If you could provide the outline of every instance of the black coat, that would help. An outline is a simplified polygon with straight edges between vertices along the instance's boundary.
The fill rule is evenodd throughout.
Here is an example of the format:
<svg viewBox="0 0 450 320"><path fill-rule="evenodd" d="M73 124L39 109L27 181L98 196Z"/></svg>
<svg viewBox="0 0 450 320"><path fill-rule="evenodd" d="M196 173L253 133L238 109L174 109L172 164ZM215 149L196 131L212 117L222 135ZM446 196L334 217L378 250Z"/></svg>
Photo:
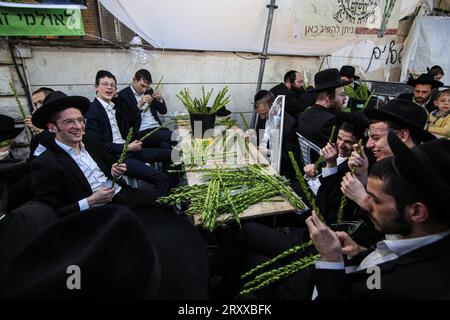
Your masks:
<svg viewBox="0 0 450 320"><path fill-rule="evenodd" d="M35 200L46 204L58 211L58 215L62 216L79 210L78 201L88 197L93 193L88 181L75 161L62 149L55 142L42 154L33 160L32 165L32 169L31 186L35 194ZM114 161L113 157L104 151L103 147L95 138L85 135L83 138L83 142L87 151L103 172L108 178L112 179L111 172L111 167ZM117 182L124 187L125 183L121 180Z"/></svg>
<svg viewBox="0 0 450 320"><path fill-rule="evenodd" d="M141 114L142 110L137 107L138 102L130 86L128 86L121 90L118 94L129 117L131 126L134 128L135 132L138 132L142 121ZM167 114L167 107L165 101L161 102L157 100L153 100L150 109L152 115L159 124L162 125L158 115L158 111L161 114ZM153 89L150 88L145 94L153 94Z"/></svg>
<svg viewBox="0 0 450 320"><path fill-rule="evenodd" d="M112 143L113 139L111 125L108 116L104 108L96 97L91 104L85 116L87 120L86 125L86 133L91 135L100 141L107 152L119 156L123 148L123 144ZM122 108L116 105L114 108L116 113L116 119L122 138L125 140L129 130L130 125L129 120Z"/></svg>
<svg viewBox="0 0 450 320"><path fill-rule="evenodd" d="M284 83L281 83L269 90L276 96L281 95L285 95L285 111L295 118L296 120L300 113L301 113L310 105L314 103L315 96L314 93L306 93L302 87L300 90L294 90L288 89Z"/></svg>
<svg viewBox="0 0 450 320"><path fill-rule="evenodd" d="M379 265L381 272L381 290L367 288L367 279L374 273L368 273L364 270L355 273L345 274L343 270L321 270L317 269L313 271L315 281L320 299L438 299L450 299L450 278L449 274L450 266L450 235L443 239L405 254L394 260Z"/></svg>
<svg viewBox="0 0 450 320"><path fill-rule="evenodd" d="M336 223L341 200L343 195L340 186L342 179L349 170L348 165L348 159L338 166L338 172L324 178L320 177L321 186L318 190L317 197L317 203L321 213L323 214L327 224ZM348 200L348 201L344 209L344 221L354 221L359 219L353 215L356 205L353 201Z"/></svg>
<svg viewBox="0 0 450 320"><path fill-rule="evenodd" d="M436 109L436 107L434 104L435 97L432 94L431 97L427 104L426 103L425 107L429 113ZM413 101L413 97L414 97L413 93L403 93L405 94L401 94L397 97L400 99L404 99L406 100Z"/></svg>
<svg viewBox="0 0 450 320"><path fill-rule="evenodd" d="M332 128L335 124L335 115L331 110L324 107L320 105L314 104L300 115L297 120L298 125L297 127L297 131L320 148L323 148L326 144L331 134Z"/></svg>

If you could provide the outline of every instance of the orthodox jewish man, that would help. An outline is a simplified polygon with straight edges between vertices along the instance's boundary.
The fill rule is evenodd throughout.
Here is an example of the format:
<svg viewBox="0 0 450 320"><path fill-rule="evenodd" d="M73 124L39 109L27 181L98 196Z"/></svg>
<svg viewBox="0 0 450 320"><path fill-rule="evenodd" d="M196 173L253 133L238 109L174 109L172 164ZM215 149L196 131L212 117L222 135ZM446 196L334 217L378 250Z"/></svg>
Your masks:
<svg viewBox="0 0 450 320"><path fill-rule="evenodd" d="M326 69L315 74L315 88L308 90L308 92L316 92L315 104L311 106L298 117L298 122L297 131L309 140L321 148L325 146L331 134L332 128L335 123L335 113L340 111L345 99L345 95L343 86L351 82L350 81L342 80L338 69Z"/></svg>
<svg viewBox="0 0 450 320"><path fill-rule="evenodd" d="M398 98L412 101L426 109L428 113L429 113L436 109L436 106L434 104L435 96L434 98L432 94L432 90L443 86L443 83L437 80L435 80L433 75L427 73L423 73L416 79L412 79L408 80L407 84L413 87L413 93L408 93L399 95Z"/></svg>
<svg viewBox="0 0 450 320"><path fill-rule="evenodd" d="M55 134L55 139L45 152L33 160L31 184L36 200L47 204L57 210L59 215L65 215L77 211L83 211L95 206L111 203L128 206L135 211L144 212L155 206L156 194L131 188L120 178L127 170L126 164L113 163L113 159L95 138L84 134L85 126L84 115L87 111L90 103L88 99L78 96L70 96L58 91L47 96L44 105L33 114L32 121L36 127L49 130Z"/></svg>
<svg viewBox="0 0 450 320"><path fill-rule="evenodd" d="M377 161L370 169L367 188L369 195L366 199L370 217L378 231L386 235L386 240L378 242L374 248L364 248L353 241L346 233L333 231L321 222L315 214L306 220L311 238L321 257L317 262L313 275L319 299L450 299L448 271L450 267L450 208L448 200L443 195L450 194L450 172L447 168L450 160L450 141L445 139L434 140L409 149L392 131L389 135L389 144L395 156ZM378 280L373 279L374 269L378 271Z"/></svg>

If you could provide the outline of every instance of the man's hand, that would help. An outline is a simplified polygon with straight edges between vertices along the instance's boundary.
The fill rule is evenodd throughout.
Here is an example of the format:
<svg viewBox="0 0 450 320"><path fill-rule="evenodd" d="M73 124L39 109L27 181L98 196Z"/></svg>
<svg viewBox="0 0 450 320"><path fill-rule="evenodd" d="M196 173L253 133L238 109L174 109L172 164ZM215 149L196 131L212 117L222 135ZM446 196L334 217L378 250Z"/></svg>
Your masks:
<svg viewBox="0 0 450 320"><path fill-rule="evenodd" d="M111 202L114 196L115 187L108 188L104 187L105 188L101 188L95 192L89 197L87 199L89 206L91 207L96 204L105 204Z"/></svg>
<svg viewBox="0 0 450 320"><path fill-rule="evenodd" d="M36 133L40 133L44 130L39 128L38 128L33 125L31 120L31 116L29 115L28 114L25 118L24 122L27 127L33 132Z"/></svg>
<svg viewBox="0 0 450 320"><path fill-rule="evenodd" d="M158 91L156 93L155 91L152 95L152 98L157 100L162 103L164 100L160 92Z"/></svg>
<svg viewBox="0 0 450 320"><path fill-rule="evenodd" d="M310 237L321 256L321 260L331 262L343 262L342 249L341 242L336 234L336 232L332 231L329 227L322 223L314 211L312 211L312 216L305 220L309 230Z"/></svg>
<svg viewBox="0 0 450 320"><path fill-rule="evenodd" d="M312 178L316 176L318 173L319 172L315 169L315 165L313 164L309 164L305 166L304 165L304 170L305 174Z"/></svg>
<svg viewBox="0 0 450 320"><path fill-rule="evenodd" d="M361 182L361 183L366 184L367 180L368 172L368 159L363 148L361 155L357 152L359 145L354 143L353 147L354 151L351 154L348 161L348 165L350 169L355 168L355 173L358 178Z"/></svg>
<svg viewBox="0 0 450 320"><path fill-rule="evenodd" d="M337 163L338 153L336 145L333 143L334 144L327 143L327 145L321 149L320 154L325 159L327 167L337 167Z"/></svg>
<svg viewBox="0 0 450 320"><path fill-rule="evenodd" d="M152 95L146 94L147 95L143 95L143 96L138 103L138 108L141 109L142 109L142 108L145 104L146 103L151 103L151 102L153 99Z"/></svg>
<svg viewBox="0 0 450 320"><path fill-rule="evenodd" d="M111 171L111 175L114 177L120 177L124 175L127 170L127 167L125 163L121 163L119 166L117 163L114 163L112 166Z"/></svg>
<svg viewBox="0 0 450 320"><path fill-rule="evenodd" d="M367 250L367 249L359 245L351 239L351 237L345 232L337 231L336 234L341 243L342 249L342 253L350 257L353 257L357 255L363 251Z"/></svg>
<svg viewBox="0 0 450 320"><path fill-rule="evenodd" d="M341 182L341 190L345 196L356 203L364 209L363 205L368 195L365 188L362 184L357 178L357 177L350 172L347 172L343 178Z"/></svg>
<svg viewBox="0 0 450 320"><path fill-rule="evenodd" d="M132 152L136 152L142 149L142 142L138 140L136 140L132 142L128 145L128 151Z"/></svg>

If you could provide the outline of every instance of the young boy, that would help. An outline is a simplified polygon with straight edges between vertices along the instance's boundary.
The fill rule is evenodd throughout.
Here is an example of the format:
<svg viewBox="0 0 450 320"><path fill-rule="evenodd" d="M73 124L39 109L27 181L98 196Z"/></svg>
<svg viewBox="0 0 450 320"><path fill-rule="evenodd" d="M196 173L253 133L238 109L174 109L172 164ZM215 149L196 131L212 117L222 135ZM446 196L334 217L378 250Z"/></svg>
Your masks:
<svg viewBox="0 0 450 320"><path fill-rule="evenodd" d="M430 132L439 138L442 137L448 137L450 134L450 89L445 89L447 90L440 91L435 101L434 102L438 109L433 111L429 114L428 123L428 131Z"/></svg>

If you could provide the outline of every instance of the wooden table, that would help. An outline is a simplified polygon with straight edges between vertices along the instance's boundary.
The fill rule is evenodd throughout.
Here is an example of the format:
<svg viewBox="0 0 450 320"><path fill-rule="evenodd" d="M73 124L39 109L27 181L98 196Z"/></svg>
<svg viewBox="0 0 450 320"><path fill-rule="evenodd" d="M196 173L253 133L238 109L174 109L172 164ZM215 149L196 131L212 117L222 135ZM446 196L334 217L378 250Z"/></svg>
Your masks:
<svg viewBox="0 0 450 320"><path fill-rule="evenodd" d="M250 143L246 144L238 143L233 146L237 151L233 159L231 159L232 155L226 159L231 161L224 162L222 158L218 160L207 160L205 164L201 166L202 168L233 167L243 167L249 164L260 164L267 165L264 169L271 175L278 175L265 157L260 153L254 144ZM260 217L297 211L283 196L278 196L271 199L274 202L263 202L252 205L240 214L240 219ZM204 177L206 173L195 171L186 171L188 185L202 184L206 183ZM192 138L190 134L190 125L185 126L185 120L183 120L178 125L179 138L181 143ZM238 135L241 129L237 128L230 128L228 137L230 141L234 135ZM194 216L195 224L200 224L201 222L198 216ZM247 152L243 152L243 148L247 148ZM221 132L220 128L215 134ZM218 148L222 145L224 144L218 144ZM306 211L304 210L298 213Z"/></svg>

